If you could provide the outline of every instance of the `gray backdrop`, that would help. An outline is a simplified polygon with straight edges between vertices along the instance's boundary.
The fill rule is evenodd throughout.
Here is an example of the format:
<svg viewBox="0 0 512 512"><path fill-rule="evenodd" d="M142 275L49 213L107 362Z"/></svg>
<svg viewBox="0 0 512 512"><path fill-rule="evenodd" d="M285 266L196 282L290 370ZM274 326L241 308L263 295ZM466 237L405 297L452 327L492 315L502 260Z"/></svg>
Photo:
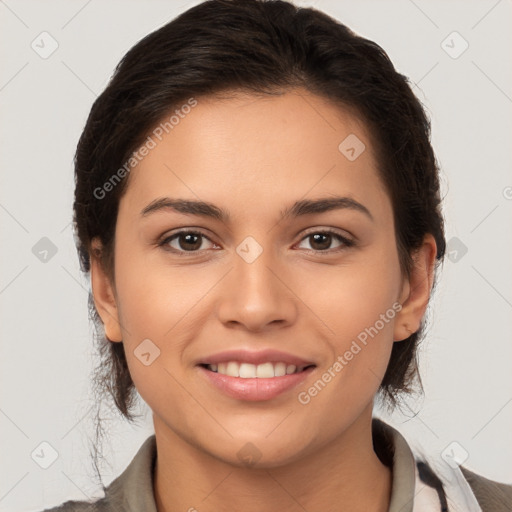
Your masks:
<svg viewBox="0 0 512 512"><path fill-rule="evenodd" d="M80 273L71 230L74 149L94 98L103 90L117 62L135 42L197 2L170 1L82 0L42 1L0 0L1 74L0 78L1 132L0 216L2 235L0 290L0 325L2 341L0 410L2 477L0 481L0 511L39 510L72 498L81 500L101 494L93 480L88 448L93 435L89 375L95 357L87 315L87 281ZM349 1L319 0L295 3L319 7L364 36L376 41L387 51L399 71L413 79L416 92L432 118L433 142L442 170L448 247L447 258L429 315L433 323L421 354L421 371L427 397L420 403L408 402L403 412L388 418L410 441L442 459L451 454L475 471L497 480L512 483L512 241L512 151L512 3L508 1ZM146 417L137 428L112 418L105 455L110 465L102 467L106 485L125 468L145 438L153 432L147 406L142 402L141 411Z"/></svg>

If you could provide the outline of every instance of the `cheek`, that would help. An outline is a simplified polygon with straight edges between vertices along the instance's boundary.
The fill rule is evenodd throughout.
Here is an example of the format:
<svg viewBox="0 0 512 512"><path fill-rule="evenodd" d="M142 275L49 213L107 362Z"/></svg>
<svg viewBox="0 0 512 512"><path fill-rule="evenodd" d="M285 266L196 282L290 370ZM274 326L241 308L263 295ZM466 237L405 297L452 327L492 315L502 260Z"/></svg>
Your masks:
<svg viewBox="0 0 512 512"><path fill-rule="evenodd" d="M172 390L177 401L180 393L179 387L171 376L182 374L183 353L190 341L194 339L206 320L205 309L208 309L206 295L219 280L219 276L207 268L194 270L192 265L185 268L157 263L142 254L124 253L120 250L119 254L128 254L116 261L116 283L118 294L118 308L128 366L133 380L139 392L147 402L157 403L159 398L169 400L169 395L162 390ZM146 366L148 360L153 362Z"/></svg>
<svg viewBox="0 0 512 512"><path fill-rule="evenodd" d="M369 259L346 266L334 267L327 273L317 275L313 281L316 285L310 288L309 297L320 317L328 319L329 324L334 332L342 338L355 337L358 333L371 326L392 307L399 295L400 275L397 261L392 256L388 258L381 256L377 259ZM381 326L382 330L387 330L392 322L388 322L385 329ZM389 316L395 316L392 309Z"/></svg>
<svg viewBox="0 0 512 512"><path fill-rule="evenodd" d="M315 379L306 387L299 388L297 397L302 413L323 418L323 427L326 432L336 432L339 428L340 424L361 413L374 398L385 374L393 345L393 324L396 313L391 295L385 287L379 288L374 283L370 286L359 286L359 293L349 294L349 286L338 293L338 307L333 307L333 302L325 305L330 308L331 314L325 321L334 332L328 339L329 353Z"/></svg>
<svg viewBox="0 0 512 512"><path fill-rule="evenodd" d="M343 369L335 373L343 376L344 386L377 388L385 372L393 344L394 324L399 307L398 300L401 276L397 256L393 252L373 251L375 254L368 253L368 258L357 264L339 268L320 283L325 287L326 293L317 295L312 303L321 304L317 310L319 315L331 329L330 342L333 353L331 365L340 358Z"/></svg>
<svg viewBox="0 0 512 512"><path fill-rule="evenodd" d="M169 339L169 335L181 327L181 322L205 295L213 284L215 276L201 271L194 271L192 266L186 266L182 270L176 265L166 265L161 258L156 259L154 253L146 255L142 252L134 252L116 260L116 283L119 299L119 313L126 340L133 344L140 338Z"/></svg>

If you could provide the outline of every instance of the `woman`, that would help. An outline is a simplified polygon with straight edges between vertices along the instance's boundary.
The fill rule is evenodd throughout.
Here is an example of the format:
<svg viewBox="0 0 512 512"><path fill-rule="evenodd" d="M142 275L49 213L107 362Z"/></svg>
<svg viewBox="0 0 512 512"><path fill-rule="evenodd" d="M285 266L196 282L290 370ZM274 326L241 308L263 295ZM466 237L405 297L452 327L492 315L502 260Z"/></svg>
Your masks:
<svg viewBox="0 0 512 512"><path fill-rule="evenodd" d="M399 432L371 415L376 397L393 407L419 383L415 352L424 330L423 319L445 249L437 166L430 142L430 123L404 77L397 73L383 50L323 13L282 2L213 0L194 7L135 45L122 60L108 86L94 104L76 151L75 229L82 267L91 277L93 313L102 339L103 380L123 415L129 420L137 391L153 411L154 430L123 474L105 489L105 497L93 503L69 501L51 510L252 511L336 510L398 512L426 510L502 511L512 508L512 486L492 482L457 465L450 467L413 452Z"/></svg>

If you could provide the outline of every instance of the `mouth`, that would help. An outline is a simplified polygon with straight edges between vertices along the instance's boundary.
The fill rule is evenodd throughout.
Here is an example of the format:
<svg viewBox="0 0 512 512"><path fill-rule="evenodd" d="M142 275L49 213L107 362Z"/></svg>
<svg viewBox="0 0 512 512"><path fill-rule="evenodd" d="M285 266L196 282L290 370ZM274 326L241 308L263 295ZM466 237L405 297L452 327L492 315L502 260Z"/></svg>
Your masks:
<svg viewBox="0 0 512 512"><path fill-rule="evenodd" d="M259 364L253 364L244 362L232 361L227 361L214 364L203 363L199 365L209 371L218 374L241 379L269 379L287 376L288 375L299 374L316 366L313 364L307 364L299 366L281 361L274 362L270 361Z"/></svg>
<svg viewBox="0 0 512 512"><path fill-rule="evenodd" d="M245 401L261 401L270 400L279 396L284 399L292 399L290 392L304 382L317 366L312 360L304 359L294 354L269 348L255 351L240 348L209 355L196 360L196 366L199 370L198 374L209 389L220 393L224 396Z"/></svg>
<svg viewBox="0 0 512 512"><path fill-rule="evenodd" d="M294 400L290 392L302 384L317 367L314 363L286 354L272 351L258 353L244 352L233 352L218 354L200 362L196 366L199 370L199 375L207 385L211 389L233 399L250 402L271 400L279 396Z"/></svg>

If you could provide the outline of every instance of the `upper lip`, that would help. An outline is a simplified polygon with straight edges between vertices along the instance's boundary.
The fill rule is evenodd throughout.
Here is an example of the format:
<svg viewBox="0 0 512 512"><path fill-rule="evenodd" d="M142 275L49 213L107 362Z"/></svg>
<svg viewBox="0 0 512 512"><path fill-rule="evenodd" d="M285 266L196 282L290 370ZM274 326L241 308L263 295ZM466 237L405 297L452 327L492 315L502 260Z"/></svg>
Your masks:
<svg viewBox="0 0 512 512"><path fill-rule="evenodd" d="M197 364L217 364L225 362L235 361L241 363L247 363L257 365L269 362L281 362L299 367L314 365L316 363L291 354L273 349L269 349L254 351L239 349L225 351L213 354L200 359Z"/></svg>

